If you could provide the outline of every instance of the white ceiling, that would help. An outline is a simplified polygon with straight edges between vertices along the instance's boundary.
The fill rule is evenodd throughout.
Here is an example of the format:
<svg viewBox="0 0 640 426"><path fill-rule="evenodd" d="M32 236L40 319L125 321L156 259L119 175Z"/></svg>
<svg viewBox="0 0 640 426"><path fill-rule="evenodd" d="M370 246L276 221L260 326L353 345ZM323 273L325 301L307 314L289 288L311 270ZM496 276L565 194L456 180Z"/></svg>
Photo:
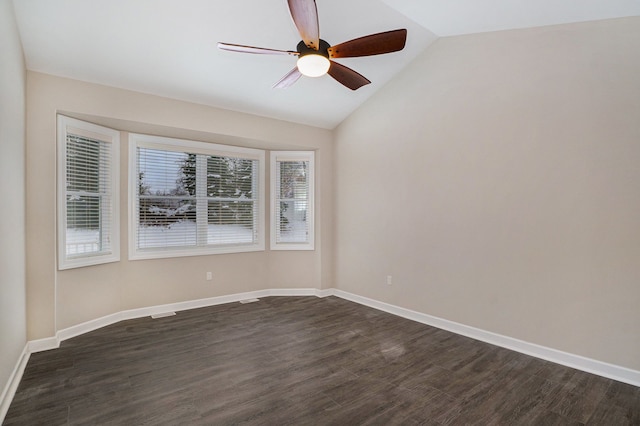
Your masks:
<svg viewBox="0 0 640 426"><path fill-rule="evenodd" d="M640 15L640 0L382 0L387 4L411 18L440 37L503 30L544 26Z"/></svg>
<svg viewBox="0 0 640 426"><path fill-rule="evenodd" d="M354 92L344 87L327 75L315 79L304 77L288 89L272 89L272 85L295 66L295 58L288 56L252 55L217 50L218 41L294 51L299 39L284 0L13 0L28 69L56 75L295 122L332 129L422 52L439 36L443 36L628 16L640 15L640 0L317 0L321 38L335 44L368 34L400 28L408 28L407 45L403 51L379 56L338 60L366 76L372 83Z"/></svg>

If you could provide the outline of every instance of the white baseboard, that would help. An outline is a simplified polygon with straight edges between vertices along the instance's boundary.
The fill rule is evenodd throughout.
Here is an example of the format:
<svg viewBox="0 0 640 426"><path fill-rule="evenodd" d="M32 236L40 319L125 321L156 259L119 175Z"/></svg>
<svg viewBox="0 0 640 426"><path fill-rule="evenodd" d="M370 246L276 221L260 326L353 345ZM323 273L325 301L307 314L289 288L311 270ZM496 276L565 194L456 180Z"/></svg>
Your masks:
<svg viewBox="0 0 640 426"><path fill-rule="evenodd" d="M66 328L58 331L57 336L60 342L98 329L121 321L139 318L171 312L175 312L240 301L244 299L253 298L266 297L263 291L257 291L216 297L154 306L127 310L112 314L93 320Z"/></svg>
<svg viewBox="0 0 640 426"><path fill-rule="evenodd" d="M333 288L333 294L338 297L418 322L432 326L521 353L594 374L636 386L640 386L640 371L634 370L573 354L527 342L433 316L353 294Z"/></svg>
<svg viewBox="0 0 640 426"><path fill-rule="evenodd" d="M311 288L300 288L298 289L274 289L268 290L268 296L317 296L317 289ZM267 297L266 295L262 297Z"/></svg>
<svg viewBox="0 0 640 426"><path fill-rule="evenodd" d="M78 336L121 321L139 318L171 312L175 312L229 303L239 302L241 300L274 296L318 296L319 289L309 288L301 288L297 289L272 289L262 290L188 301L127 310L112 314L63 329L59 330L55 337L29 342L29 349L31 353L58 348L62 341Z"/></svg>
<svg viewBox="0 0 640 426"><path fill-rule="evenodd" d="M319 297L320 298L328 297L334 295L336 290L332 288L330 289L321 290L319 289L315 289L315 296Z"/></svg>
<svg viewBox="0 0 640 426"><path fill-rule="evenodd" d="M34 340L28 342L28 349L30 353L42 352L43 351L55 349L59 348L60 344L60 339L57 337L49 337L51 338L46 338Z"/></svg>
<svg viewBox="0 0 640 426"><path fill-rule="evenodd" d="M128 310L117 313L59 330L54 337L29 342L27 351L31 353L58 348L61 341L125 320L138 318L170 312L174 312L236 302L241 300L274 296L310 296L323 297L334 296L425 324L532 356L636 386L640 386L640 371L634 370L527 342L404 308L332 288L323 290L312 288L301 288L299 289L269 289L155 306Z"/></svg>
<svg viewBox="0 0 640 426"><path fill-rule="evenodd" d="M27 343L18 359L14 368L0 396L0 425L4 420L5 418L22 377L30 356L29 344Z"/></svg>

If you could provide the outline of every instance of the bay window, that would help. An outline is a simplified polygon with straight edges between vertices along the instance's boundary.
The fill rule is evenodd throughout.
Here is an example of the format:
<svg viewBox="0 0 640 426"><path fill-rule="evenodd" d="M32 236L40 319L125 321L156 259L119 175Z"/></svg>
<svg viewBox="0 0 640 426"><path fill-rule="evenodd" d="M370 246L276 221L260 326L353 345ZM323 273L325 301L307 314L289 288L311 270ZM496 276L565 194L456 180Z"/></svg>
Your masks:
<svg viewBox="0 0 640 426"><path fill-rule="evenodd" d="M130 134L130 258L139 259L264 250L264 151L258 150L135 134Z"/></svg>
<svg viewBox="0 0 640 426"><path fill-rule="evenodd" d="M57 119L58 135L58 269L66 269L117 261L119 260L119 223L118 219L119 179L119 132L115 130L59 115Z"/></svg>
<svg viewBox="0 0 640 426"><path fill-rule="evenodd" d="M314 250L314 151L273 151L271 157L271 250Z"/></svg>

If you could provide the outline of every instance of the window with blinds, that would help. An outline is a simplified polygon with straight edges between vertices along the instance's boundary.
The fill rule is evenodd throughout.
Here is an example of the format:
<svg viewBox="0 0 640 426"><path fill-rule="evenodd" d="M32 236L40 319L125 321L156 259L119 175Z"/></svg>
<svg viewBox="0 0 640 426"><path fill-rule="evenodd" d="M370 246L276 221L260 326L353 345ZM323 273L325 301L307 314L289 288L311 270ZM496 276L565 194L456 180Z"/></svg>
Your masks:
<svg viewBox="0 0 640 426"><path fill-rule="evenodd" d="M59 268L64 269L116 261L119 260L118 215L118 173L119 131L58 115L59 214L58 250Z"/></svg>
<svg viewBox="0 0 640 426"><path fill-rule="evenodd" d="M314 152L271 152L272 211L271 232L271 249L278 250L314 250L314 212L313 208L314 200Z"/></svg>
<svg viewBox="0 0 640 426"><path fill-rule="evenodd" d="M141 135L130 135L130 157L133 161L131 168L131 242L130 258L139 259L264 250L263 215L264 151Z"/></svg>

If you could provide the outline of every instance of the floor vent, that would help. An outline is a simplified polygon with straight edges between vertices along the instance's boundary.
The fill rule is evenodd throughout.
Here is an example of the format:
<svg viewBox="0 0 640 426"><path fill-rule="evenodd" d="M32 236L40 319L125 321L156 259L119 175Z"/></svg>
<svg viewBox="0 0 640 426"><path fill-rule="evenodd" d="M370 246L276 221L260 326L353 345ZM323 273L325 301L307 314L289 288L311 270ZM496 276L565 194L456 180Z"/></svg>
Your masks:
<svg viewBox="0 0 640 426"><path fill-rule="evenodd" d="M259 302L259 299L255 298L250 298L252 299L248 299L240 300L240 302L241 304L245 304Z"/></svg>
<svg viewBox="0 0 640 426"><path fill-rule="evenodd" d="M152 320L153 319L157 319L171 316L175 316L177 314L174 312L165 312L167 313L162 313L151 315Z"/></svg>

